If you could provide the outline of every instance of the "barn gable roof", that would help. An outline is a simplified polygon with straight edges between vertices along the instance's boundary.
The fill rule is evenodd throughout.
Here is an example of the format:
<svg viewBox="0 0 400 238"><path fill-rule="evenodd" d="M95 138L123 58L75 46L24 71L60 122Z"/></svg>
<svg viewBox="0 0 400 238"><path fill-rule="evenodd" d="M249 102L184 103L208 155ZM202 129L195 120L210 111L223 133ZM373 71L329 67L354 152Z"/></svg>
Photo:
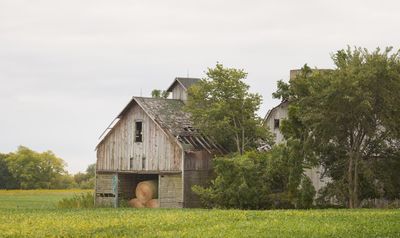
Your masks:
<svg viewBox="0 0 400 238"><path fill-rule="evenodd" d="M167 90L168 92L172 92L173 88L177 85L175 84L180 84L185 90L189 89L192 85L200 81L202 79L196 78L189 78L177 77L171 85Z"/></svg>
<svg viewBox="0 0 400 238"><path fill-rule="evenodd" d="M225 152L223 148L217 145L193 128L193 124L190 118L190 114L183 110L184 105L183 101L175 99L152 98L140 97L133 97L131 100L117 117L116 120L121 119L129 110L134 104L139 105L149 117L167 133L177 139L181 144L189 146L196 149L205 149L210 152L215 151L221 153ZM99 144L106 138L108 133L114 128L110 125L115 125L119 122L109 125L107 133L99 143Z"/></svg>

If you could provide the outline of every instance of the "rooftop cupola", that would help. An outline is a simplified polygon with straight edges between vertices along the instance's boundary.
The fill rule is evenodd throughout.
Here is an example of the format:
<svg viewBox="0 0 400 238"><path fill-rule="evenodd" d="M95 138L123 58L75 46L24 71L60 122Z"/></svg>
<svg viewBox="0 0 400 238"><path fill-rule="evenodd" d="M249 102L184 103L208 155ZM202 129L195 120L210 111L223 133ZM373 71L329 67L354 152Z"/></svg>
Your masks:
<svg viewBox="0 0 400 238"><path fill-rule="evenodd" d="M177 77L171 85L167 90L167 91L172 93L172 98L174 99L178 99L184 101L186 101L187 100L188 92L187 93L188 90L191 86L201 80L197 78L185 78Z"/></svg>

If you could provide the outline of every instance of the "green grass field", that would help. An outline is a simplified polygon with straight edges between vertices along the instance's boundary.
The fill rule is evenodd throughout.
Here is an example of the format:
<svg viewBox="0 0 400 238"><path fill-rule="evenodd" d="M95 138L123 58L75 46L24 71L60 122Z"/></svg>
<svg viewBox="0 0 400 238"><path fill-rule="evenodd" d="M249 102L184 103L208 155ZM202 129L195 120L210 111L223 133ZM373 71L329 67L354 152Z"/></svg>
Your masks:
<svg viewBox="0 0 400 238"><path fill-rule="evenodd" d="M58 201L64 198L72 197L74 194L78 194L91 191L92 190L88 190L73 189L69 190L0 190L0 209L5 208L35 209L39 209L56 208Z"/></svg>
<svg viewBox="0 0 400 238"><path fill-rule="evenodd" d="M71 196L80 190L44 191L19 191L15 193L0 191L0 237L86 237L90 236L99 237L400 237L400 210L311 210L253 211L221 210L159 209L152 210L148 209L139 210L127 208L115 209L109 208L87 209L59 209L54 206L58 200L67 196ZM23 202L20 207L17 202ZM36 205L29 205L31 201Z"/></svg>

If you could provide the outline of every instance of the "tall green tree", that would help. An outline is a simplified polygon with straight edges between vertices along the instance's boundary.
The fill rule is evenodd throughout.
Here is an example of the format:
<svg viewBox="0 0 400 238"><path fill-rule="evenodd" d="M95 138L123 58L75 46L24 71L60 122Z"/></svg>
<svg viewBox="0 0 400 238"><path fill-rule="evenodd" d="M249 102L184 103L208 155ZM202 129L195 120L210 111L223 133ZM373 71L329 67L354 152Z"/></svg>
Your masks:
<svg viewBox="0 0 400 238"><path fill-rule="evenodd" d="M262 126L261 120L256 113L260 106L262 99L259 94L249 92L249 86L243 81L247 78L247 73L240 69L226 68L221 64L217 63L215 68L209 68L206 74L207 77L191 87L188 92L188 98L186 110L191 113L194 126L206 135L213 139L229 151L241 154L248 149L256 147L257 142L261 140L270 142L270 136L266 128Z"/></svg>
<svg viewBox="0 0 400 238"><path fill-rule="evenodd" d="M8 155L6 154L1 154L0 152L0 189L11 189L18 188L18 186L17 182L14 178L9 170L8 165L6 159Z"/></svg>
<svg viewBox="0 0 400 238"><path fill-rule="evenodd" d="M309 160L317 159L325 168L327 174L336 182L345 186L347 191L343 191L347 200L347 204L350 208L359 207L359 198L363 193L360 185L366 185L359 180L364 178L364 182L368 181L367 177L374 178L380 182L384 181L374 169L373 164L381 164L400 159L400 112L398 103L400 102L400 61L399 52L391 53L393 48L387 48L383 51L379 49L372 52L361 48L348 49L341 50L332 56L336 69L328 71L311 70L306 65L298 76L287 84L280 82L275 97L286 99L290 101L288 120L283 122L282 129L285 136L288 140L297 142L299 154L308 155ZM390 179L391 175L384 178Z"/></svg>

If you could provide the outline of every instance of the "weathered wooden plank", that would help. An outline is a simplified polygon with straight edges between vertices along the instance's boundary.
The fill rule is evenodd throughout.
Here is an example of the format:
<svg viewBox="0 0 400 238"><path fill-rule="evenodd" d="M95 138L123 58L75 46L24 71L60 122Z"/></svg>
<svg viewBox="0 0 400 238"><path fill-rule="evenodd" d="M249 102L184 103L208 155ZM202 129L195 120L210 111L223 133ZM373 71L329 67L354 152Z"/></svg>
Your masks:
<svg viewBox="0 0 400 238"><path fill-rule="evenodd" d="M112 193L112 180L113 174L105 174L97 173L96 176L96 186L95 191L96 189L96 194L99 193Z"/></svg>

